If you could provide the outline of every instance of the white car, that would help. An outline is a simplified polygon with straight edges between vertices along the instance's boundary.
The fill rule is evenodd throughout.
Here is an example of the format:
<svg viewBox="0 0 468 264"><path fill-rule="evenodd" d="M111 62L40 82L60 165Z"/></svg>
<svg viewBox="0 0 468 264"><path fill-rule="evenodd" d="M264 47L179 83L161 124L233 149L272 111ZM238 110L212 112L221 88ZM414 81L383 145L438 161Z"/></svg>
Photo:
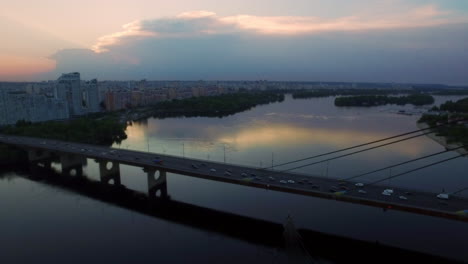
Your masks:
<svg viewBox="0 0 468 264"><path fill-rule="evenodd" d="M358 190L358 193L364 194L368 193L364 190Z"/></svg>
<svg viewBox="0 0 468 264"><path fill-rule="evenodd" d="M210 172L216 172L216 169L212 168L211 167Z"/></svg>
<svg viewBox="0 0 468 264"><path fill-rule="evenodd" d="M448 200L449 198L449 194L445 193L441 193L437 195L437 198L445 200Z"/></svg>
<svg viewBox="0 0 468 264"><path fill-rule="evenodd" d="M280 183L285 184L286 184L288 183L284 180L280 180Z"/></svg>
<svg viewBox="0 0 468 264"><path fill-rule="evenodd" d="M408 200L407 197L403 196L399 196L399 199L402 200Z"/></svg>
<svg viewBox="0 0 468 264"><path fill-rule="evenodd" d="M293 184L296 182L292 180L288 180L287 182Z"/></svg>
<svg viewBox="0 0 468 264"><path fill-rule="evenodd" d="M393 195L391 194L393 193L386 191L388 190L384 190L382 193L382 195L389 196Z"/></svg>
<svg viewBox="0 0 468 264"><path fill-rule="evenodd" d="M242 178L243 177L247 177L248 175L245 173L241 173Z"/></svg>
<svg viewBox="0 0 468 264"><path fill-rule="evenodd" d="M355 186L359 187L363 187L365 185L362 183L356 183Z"/></svg>

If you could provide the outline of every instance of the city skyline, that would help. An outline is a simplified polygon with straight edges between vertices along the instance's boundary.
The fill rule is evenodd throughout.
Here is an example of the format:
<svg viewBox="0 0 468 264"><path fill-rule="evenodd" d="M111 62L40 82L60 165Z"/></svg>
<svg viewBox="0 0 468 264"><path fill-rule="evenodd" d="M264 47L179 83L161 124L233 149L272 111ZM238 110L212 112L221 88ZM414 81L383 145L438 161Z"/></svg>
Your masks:
<svg viewBox="0 0 468 264"><path fill-rule="evenodd" d="M70 13L66 3L49 0L47 4L28 1L7 4L0 14L3 35L10 36L0 46L0 81L36 81L56 78L60 73L80 71L84 79L131 80L147 79L158 80L249 80L378 82L417 83L440 83L454 85L468 85L465 67L468 56L464 46L468 39L468 4L456 0L440 1L435 0L405 1L401 0L357 1L342 3L335 1L296 1L292 4L279 0L274 2L254 1L249 4L240 1L219 7L209 0L187 3L176 2L164 5L164 10L158 9L159 2L138 0L134 5L124 1L113 2L111 7L106 0L95 4L85 0Z"/></svg>

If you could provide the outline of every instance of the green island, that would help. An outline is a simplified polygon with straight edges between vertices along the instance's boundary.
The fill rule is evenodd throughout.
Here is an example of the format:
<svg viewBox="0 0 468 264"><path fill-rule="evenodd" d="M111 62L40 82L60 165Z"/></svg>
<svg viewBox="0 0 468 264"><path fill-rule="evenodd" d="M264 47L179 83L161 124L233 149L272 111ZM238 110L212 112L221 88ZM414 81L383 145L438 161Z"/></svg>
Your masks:
<svg viewBox="0 0 468 264"><path fill-rule="evenodd" d="M292 97L295 99L302 99L322 97L339 96L346 96L369 95L380 95L403 94L407 94L414 93L414 90L404 89L316 89L312 90L301 90L292 92Z"/></svg>
<svg viewBox="0 0 468 264"><path fill-rule="evenodd" d="M33 123L24 121L19 121L14 125L6 126L0 129L0 133L9 135L37 137L39 138L52 139L107 146L118 143L127 138L125 131L126 127L125 123L119 122L119 119L114 117L101 117L99 118L84 117L75 119L63 121L50 121L37 123ZM26 153L17 149L0 143L0 164L8 164L21 162L26 160Z"/></svg>
<svg viewBox="0 0 468 264"><path fill-rule="evenodd" d="M276 102L282 102L284 99L284 93L273 91L263 92L240 92L231 94L227 94L215 96L195 97L179 100L166 101L158 103L150 112L151 116L158 118L173 117L195 117L199 116L204 117L223 117L248 110L256 106Z"/></svg>
<svg viewBox="0 0 468 264"><path fill-rule="evenodd" d="M450 122L453 124L449 126L442 126L435 129L436 136L443 137L445 138L448 144L455 144L466 145L465 149L468 150L468 97L455 102L449 101L437 107L432 107L430 114L424 114L418 121L418 123L424 123L430 126L434 126L445 123Z"/></svg>
<svg viewBox="0 0 468 264"><path fill-rule="evenodd" d="M422 105L433 104L435 100L431 95L425 94L411 94L406 96L394 96L372 95L366 95L343 97L339 97L335 98L335 105L340 107L345 106L351 106L368 107L392 104L400 105L411 104L419 106Z"/></svg>
<svg viewBox="0 0 468 264"><path fill-rule="evenodd" d="M468 89L442 89L444 90L439 90L432 93L435 95L468 95Z"/></svg>

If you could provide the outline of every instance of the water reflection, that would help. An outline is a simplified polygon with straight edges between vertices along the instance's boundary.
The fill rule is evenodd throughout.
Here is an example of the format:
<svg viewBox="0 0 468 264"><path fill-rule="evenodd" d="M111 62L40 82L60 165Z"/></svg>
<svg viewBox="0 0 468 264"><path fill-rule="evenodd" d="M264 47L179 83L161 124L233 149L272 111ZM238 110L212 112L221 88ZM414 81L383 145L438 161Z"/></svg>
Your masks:
<svg viewBox="0 0 468 264"><path fill-rule="evenodd" d="M46 194L53 190L54 196L38 199L42 202L56 203L57 198L77 195L76 204L72 205L63 204L62 212L50 217L59 217L73 208L91 206L101 208L94 200L137 213L132 216L130 232L137 234L147 232L148 226L142 226L134 225L144 217L150 217L167 222L161 226L165 228L180 229L177 225L185 226L184 232L185 248L184 254L190 254L190 250L187 246L200 250L205 246L198 243L199 236L192 234L193 230L204 230L206 236L222 236L223 241L227 238L239 240L254 245L268 254L260 254L261 259L257 259L254 263L289 263L290 258L303 259L301 255L297 256L297 250L284 251L285 239L290 236L291 230L285 230L282 224L229 213L178 201L163 199L149 199L146 195L122 186L113 186L88 179L85 175L78 177L65 176L52 169L46 169L35 167L32 172L24 171L16 171L14 176L8 172L0 172L0 180L15 180L19 176L33 182L31 191L37 195ZM437 261L442 262L447 260L437 257L385 246L369 242L359 241L302 228L298 230L303 244L308 252L312 253L313 263L339 263L353 259L359 259L361 263L375 263L377 255L387 255L386 260L392 262L400 260ZM174 234L158 242L159 246L165 243L174 249L166 253L156 247L152 252L158 255L158 258L174 260L173 251L180 251L179 246L170 241ZM120 249L110 256L106 256L108 261L121 259L123 250L133 250L129 245L125 248L115 243L107 246ZM87 251L79 254L90 262L98 261L103 255ZM218 258L224 254L206 252L207 256L190 255L196 259L203 260ZM63 261L69 257L70 249L55 253L54 259ZM128 232L121 228L113 231L113 236L125 240L120 242L129 242L127 238L120 235ZM113 222L95 222L92 224L107 233L105 226ZM155 258L145 254L134 256L134 258L147 262ZM132 245L146 246L142 244L151 240L141 238L135 241L130 241ZM79 235L80 240L85 241L92 238L92 233L86 232ZM113 208L105 208L106 214L117 215ZM11 259L11 251L3 255L5 260ZM50 227L46 222L39 225L49 231ZM82 221L81 217L74 216L70 221ZM238 242L230 246L241 248ZM371 251L376 254L362 254L362 252ZM50 259L50 255L45 255L42 259ZM87 213L95 219L99 216ZM21 258L29 263L30 258ZM51 243L49 240L44 240L45 244ZM89 260L89 254L95 257ZM19 242L14 240L10 244Z"/></svg>
<svg viewBox="0 0 468 264"><path fill-rule="evenodd" d="M32 263L40 256L43 262L68 262L70 256L82 256L77 262L145 262L157 260L164 263L181 262L271 263L277 260L270 248L236 238L169 222L164 219L137 214L132 210L106 204L39 183L14 177L15 173L0 182L0 245L0 253L8 261L18 255ZM344 147L417 129L415 123L418 117L398 115L390 112L402 108L380 107L367 109L357 108L342 109L333 107L333 98L319 98L311 100L292 100L288 98L282 103L270 104L224 118L186 118L150 119L127 128L128 139L115 147L221 161L226 157L227 162L256 166L264 166L314 155ZM219 212L226 212L277 224L291 213L300 229L306 229L373 242L378 241L391 245L463 260L468 259L466 250L468 227L463 223L400 212L389 211L333 201L238 186L178 175L168 174L168 189L173 201ZM444 149L440 145L425 137L331 162L304 168L303 172L337 178L364 172ZM466 174L467 159L461 159L393 180L385 184L432 191L455 190L468 185ZM128 188L143 191L147 189L146 177L141 168L121 166L122 183ZM320 242L328 240L324 237L313 236L318 257L323 252L351 258L362 259L359 255L375 249L356 249L357 255L336 250L336 240L320 249ZM99 165L91 159L83 172L91 179L99 179ZM368 176L361 181L373 180L406 170L411 166ZM189 223L191 214L182 215ZM238 227L226 226L238 233ZM76 246L70 246L71 237ZM387 252L381 255L392 256ZM423 162L412 166L421 166Z"/></svg>

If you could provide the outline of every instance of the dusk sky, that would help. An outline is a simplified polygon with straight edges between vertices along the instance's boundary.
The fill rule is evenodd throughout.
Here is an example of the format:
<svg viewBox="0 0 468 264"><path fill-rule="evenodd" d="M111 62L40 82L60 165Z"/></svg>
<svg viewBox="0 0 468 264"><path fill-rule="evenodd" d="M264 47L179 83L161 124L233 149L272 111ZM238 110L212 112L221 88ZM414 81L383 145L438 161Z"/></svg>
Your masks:
<svg viewBox="0 0 468 264"><path fill-rule="evenodd" d="M191 1L133 0L83 0L79 1L57 0L18 0L14 1L0 0L0 81L32 81L55 79L63 72L80 71L83 79L116 80L140 79L161 80L281 80L304 81L394 82L468 84L468 0L239 0L235 1L195 0Z"/></svg>

